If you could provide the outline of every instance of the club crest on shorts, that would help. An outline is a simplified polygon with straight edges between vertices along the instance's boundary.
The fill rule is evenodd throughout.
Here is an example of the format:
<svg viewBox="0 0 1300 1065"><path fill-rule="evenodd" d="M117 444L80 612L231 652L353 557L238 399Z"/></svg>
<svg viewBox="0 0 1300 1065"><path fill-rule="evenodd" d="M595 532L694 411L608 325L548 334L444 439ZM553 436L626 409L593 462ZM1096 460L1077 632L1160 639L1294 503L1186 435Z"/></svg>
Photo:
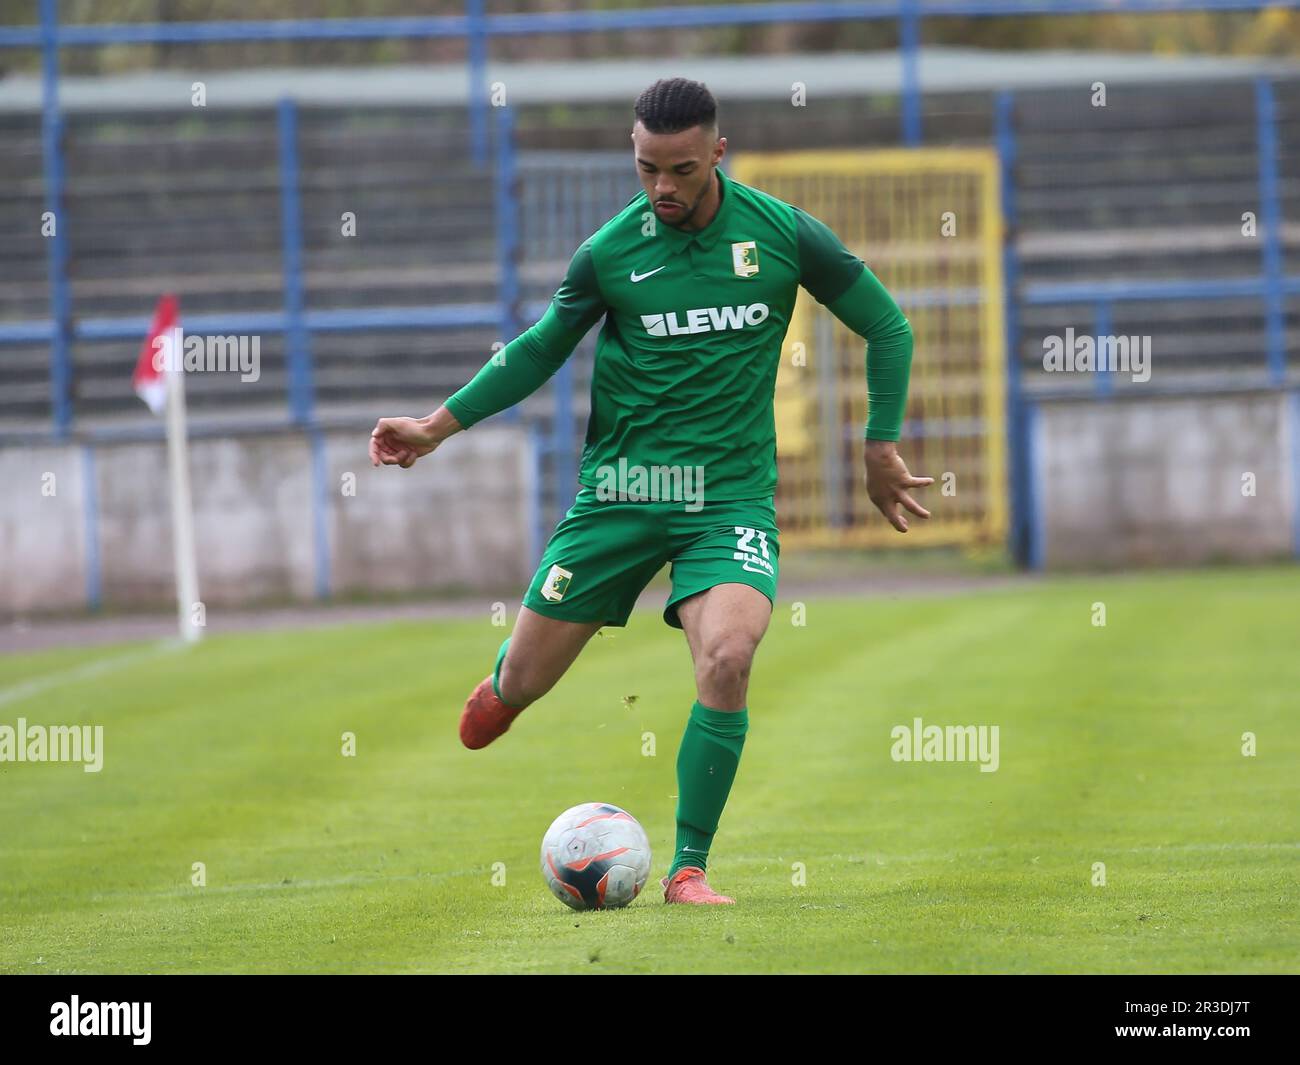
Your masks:
<svg viewBox="0 0 1300 1065"><path fill-rule="evenodd" d="M559 602L563 598L574 574L558 565L553 564L541 589L541 596L548 601Z"/></svg>
<svg viewBox="0 0 1300 1065"><path fill-rule="evenodd" d="M757 274L759 270L756 241L747 241L732 243L733 266L736 276L747 277Z"/></svg>

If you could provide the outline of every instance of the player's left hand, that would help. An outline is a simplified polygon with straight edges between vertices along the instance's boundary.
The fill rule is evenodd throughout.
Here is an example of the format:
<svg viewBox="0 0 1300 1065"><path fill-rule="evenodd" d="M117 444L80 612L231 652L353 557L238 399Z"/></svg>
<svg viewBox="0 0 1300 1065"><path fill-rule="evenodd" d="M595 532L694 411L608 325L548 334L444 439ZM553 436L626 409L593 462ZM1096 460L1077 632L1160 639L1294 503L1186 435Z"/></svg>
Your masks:
<svg viewBox="0 0 1300 1065"><path fill-rule="evenodd" d="M905 534L908 530L907 518L900 511L900 506L920 518L928 519L931 514L913 499L908 490L933 484L933 477L915 477L911 475L893 442L867 439L864 444L865 478L868 495L873 503L897 531Z"/></svg>
<svg viewBox="0 0 1300 1065"><path fill-rule="evenodd" d="M431 453L441 441L431 429L426 420L407 417L380 418L369 440L369 455L373 465L397 465L403 468L410 468L417 459Z"/></svg>

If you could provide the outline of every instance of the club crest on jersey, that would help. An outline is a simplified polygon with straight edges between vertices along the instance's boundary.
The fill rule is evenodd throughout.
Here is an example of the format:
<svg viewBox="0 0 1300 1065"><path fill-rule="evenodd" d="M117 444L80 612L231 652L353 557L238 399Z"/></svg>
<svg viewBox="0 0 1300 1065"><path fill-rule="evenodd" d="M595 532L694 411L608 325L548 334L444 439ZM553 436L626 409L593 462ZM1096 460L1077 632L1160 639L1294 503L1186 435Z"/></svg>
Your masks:
<svg viewBox="0 0 1300 1065"><path fill-rule="evenodd" d="M558 565L553 565L541 589L541 594L544 599L553 602L558 602L562 600L574 574Z"/></svg>
<svg viewBox="0 0 1300 1065"><path fill-rule="evenodd" d="M747 241L732 243L733 266L736 276L747 277L757 274L759 270L756 241Z"/></svg>

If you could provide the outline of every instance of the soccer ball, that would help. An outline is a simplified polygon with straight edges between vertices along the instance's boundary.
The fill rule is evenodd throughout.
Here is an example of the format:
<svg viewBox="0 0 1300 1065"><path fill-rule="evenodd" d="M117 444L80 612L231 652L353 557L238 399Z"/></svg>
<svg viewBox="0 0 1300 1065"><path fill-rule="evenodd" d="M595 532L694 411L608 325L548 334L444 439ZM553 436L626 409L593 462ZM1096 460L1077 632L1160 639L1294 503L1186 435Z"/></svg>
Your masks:
<svg viewBox="0 0 1300 1065"><path fill-rule="evenodd" d="M557 817L545 834L541 845L541 871L548 887L557 898L575 910L619 908L630 903L645 885L651 868L651 848L646 834L640 825L629 813L612 804L592 802L573 807Z"/></svg>

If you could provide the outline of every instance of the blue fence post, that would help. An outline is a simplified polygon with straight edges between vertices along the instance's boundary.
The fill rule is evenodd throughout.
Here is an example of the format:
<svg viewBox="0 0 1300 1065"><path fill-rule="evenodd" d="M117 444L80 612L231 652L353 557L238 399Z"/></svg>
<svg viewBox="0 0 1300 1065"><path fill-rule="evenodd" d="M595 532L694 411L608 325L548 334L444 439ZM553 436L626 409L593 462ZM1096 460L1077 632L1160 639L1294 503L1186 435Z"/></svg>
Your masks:
<svg viewBox="0 0 1300 1065"><path fill-rule="evenodd" d="M467 41L468 105L471 141L471 154L474 165L481 168L486 165L488 157L488 123L487 119L488 97L487 72L488 42L484 0L467 0L466 9L468 24Z"/></svg>
<svg viewBox="0 0 1300 1065"><path fill-rule="evenodd" d="M532 460L531 467L531 489L527 503L528 544L527 549L529 561L527 569L529 574L538 567L545 544L545 531L542 504L542 490L543 468L542 457L544 446L538 427L534 424L527 427L527 432Z"/></svg>
<svg viewBox="0 0 1300 1065"><path fill-rule="evenodd" d="M68 277L67 220L63 212L65 174L62 142L64 125L59 103L60 58L59 53L57 0L40 0L40 27L42 58L42 144L45 210L53 221L54 229L49 241L47 265L51 320L51 356L49 377L53 430L56 438L65 439L71 430L72 416L71 296Z"/></svg>
<svg viewBox="0 0 1300 1065"><path fill-rule="evenodd" d="M513 113L507 106L497 109L495 121L495 162L494 203L498 276L498 326L501 343L507 344L522 332L521 289L519 274L521 235L514 133ZM528 516L528 550L531 564L535 565L540 555L542 541L543 497L542 455L548 446L535 424L526 427L527 440L532 454L532 470L526 507ZM522 419L517 404L504 414L507 419L517 425Z"/></svg>
<svg viewBox="0 0 1300 1065"><path fill-rule="evenodd" d="M1043 511L1038 498L1038 486L1043 483L1041 467L1041 450L1037 445L1041 420L1041 405L1024 398L1022 414L1024 445L1024 471L1030 504L1026 520L1026 566L1032 570L1042 570L1046 545L1046 534Z"/></svg>
<svg viewBox="0 0 1300 1065"><path fill-rule="evenodd" d="M494 195L498 273L499 323L503 341L507 344L521 332L520 289L518 266L520 239L513 114L507 106L497 109L495 126L496 144Z"/></svg>
<svg viewBox="0 0 1300 1065"><path fill-rule="evenodd" d="M1281 239L1281 220L1278 179L1276 107L1272 85L1266 78L1259 78L1255 85L1260 208L1259 224L1262 238L1262 270L1265 284L1266 346L1269 380L1275 386L1283 386L1286 375L1283 270Z"/></svg>
<svg viewBox="0 0 1300 1065"><path fill-rule="evenodd" d="M317 428L310 433L310 443L312 462L312 514L315 594L318 599L324 600L330 598L331 588L332 559L330 547L329 524L331 509L331 489L329 478L327 449L323 433Z"/></svg>
<svg viewBox="0 0 1300 1065"><path fill-rule="evenodd" d="M521 243L514 143L513 114L507 106L497 109L495 124L495 158L494 209L496 224L496 245L498 276L497 298L499 339L503 346L508 344L522 332L522 317L520 309L519 250ZM517 404L506 412L507 419L516 423L521 417Z"/></svg>
<svg viewBox="0 0 1300 1065"><path fill-rule="evenodd" d="M82 465L85 550L85 579L86 601L89 611L99 611L102 605L102 578L100 530L96 453L93 444L84 444L81 451Z"/></svg>
<svg viewBox="0 0 1300 1065"><path fill-rule="evenodd" d="M1300 560L1300 389L1290 391L1289 398L1291 490L1292 494L1292 550L1295 557Z"/></svg>
<svg viewBox="0 0 1300 1065"><path fill-rule="evenodd" d="M922 138L922 121L919 64L919 55L921 40L921 19L918 0L900 0L899 30L902 71L901 117L903 143L910 147L920 146Z"/></svg>
<svg viewBox="0 0 1300 1065"><path fill-rule="evenodd" d="M314 395L311 353L304 318L302 231L296 103L286 96L280 100L278 110L278 127L285 331L285 343L290 413L294 423L308 426L314 422Z"/></svg>
<svg viewBox="0 0 1300 1065"><path fill-rule="evenodd" d="M1109 396L1113 389L1113 376L1109 369L1101 365L1102 348L1102 338L1111 336L1113 332L1111 303L1107 300L1101 299L1095 304L1094 319L1094 337L1097 362L1094 373L1094 390L1097 397ZM1108 346L1105 350L1115 351L1114 346Z"/></svg>
<svg viewBox="0 0 1300 1065"><path fill-rule="evenodd" d="M1031 565L1037 556L1032 542L1035 528L1033 513L1035 504L1032 478L1028 418L1021 380L1019 309L1019 262L1015 244L1016 210L1015 179L1016 148L1013 93L1004 90L996 96L994 109L995 140L1000 162L1001 197L1004 225L1003 260L1005 303L1008 473L1011 501L1009 544L1013 556L1020 564Z"/></svg>
<svg viewBox="0 0 1300 1065"><path fill-rule="evenodd" d="M573 419L573 391L575 387L573 361L571 357L564 362L553 378L554 417L551 449L555 466L556 503L559 515L564 515L576 497L575 473L574 466L576 456L574 451L575 439Z"/></svg>

